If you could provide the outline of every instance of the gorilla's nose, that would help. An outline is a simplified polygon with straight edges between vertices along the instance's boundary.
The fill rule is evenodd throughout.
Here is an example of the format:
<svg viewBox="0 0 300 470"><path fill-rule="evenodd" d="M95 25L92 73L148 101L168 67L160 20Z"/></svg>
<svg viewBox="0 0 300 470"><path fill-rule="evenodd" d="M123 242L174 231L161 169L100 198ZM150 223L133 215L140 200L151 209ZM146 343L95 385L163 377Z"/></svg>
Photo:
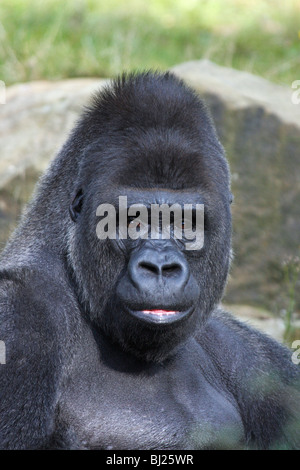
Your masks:
<svg viewBox="0 0 300 470"><path fill-rule="evenodd" d="M163 260L156 258L158 259L153 259L149 260L145 259L141 259L138 263L137 269L140 275L152 275L170 277L179 276L183 271L183 267L180 262L174 260L172 261Z"/></svg>
<svg viewBox="0 0 300 470"><path fill-rule="evenodd" d="M157 250L149 248L140 251L131 257L128 267L128 272L132 282L139 290L148 291L150 289L163 287L169 290L178 292L184 288L189 278L189 271L187 263L184 257L179 253L172 250Z"/></svg>

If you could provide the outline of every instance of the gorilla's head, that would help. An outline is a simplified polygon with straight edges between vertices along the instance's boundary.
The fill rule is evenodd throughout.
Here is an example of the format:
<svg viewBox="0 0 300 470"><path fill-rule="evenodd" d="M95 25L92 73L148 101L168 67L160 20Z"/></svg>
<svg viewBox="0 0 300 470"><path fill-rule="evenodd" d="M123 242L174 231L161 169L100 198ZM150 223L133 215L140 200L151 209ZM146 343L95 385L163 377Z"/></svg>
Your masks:
<svg viewBox="0 0 300 470"><path fill-rule="evenodd" d="M220 300L224 289L230 261L231 220L230 209L231 196L228 167L223 151L205 107L196 94L171 74L146 73L137 75L123 76L97 95L77 126L74 135L81 141L80 166L70 203L69 258L81 303L94 325L125 350L147 360L161 360L170 354L203 324L214 307ZM153 204L181 205L188 204L194 209L197 204L204 204L204 246L195 250L187 249L186 240L176 238L170 221L172 236L168 239L157 237L120 238L118 225L124 221L124 211L120 214L120 196L127 198L127 208L135 204L151 209ZM97 226L101 220L100 214L111 222L116 239L97 236ZM129 228L134 224L138 231L140 224L125 210L125 225ZM109 204L113 211L108 218L108 210L99 211L98 207L108 208L102 204ZM135 216L142 215L137 210Z"/></svg>

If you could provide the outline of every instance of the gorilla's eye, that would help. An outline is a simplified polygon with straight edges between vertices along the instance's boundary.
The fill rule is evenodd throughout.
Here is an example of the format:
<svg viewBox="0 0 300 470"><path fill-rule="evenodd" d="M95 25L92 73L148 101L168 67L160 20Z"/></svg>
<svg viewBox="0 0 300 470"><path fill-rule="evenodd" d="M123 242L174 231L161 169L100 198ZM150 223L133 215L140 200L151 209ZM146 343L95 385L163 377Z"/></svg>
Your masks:
<svg viewBox="0 0 300 470"><path fill-rule="evenodd" d="M135 217L129 216L127 218L127 226L131 226L129 225L132 224L132 223L135 219Z"/></svg>
<svg viewBox="0 0 300 470"><path fill-rule="evenodd" d="M196 224L196 216L197 218L196 212L194 209L192 212L192 217L190 221L190 219L186 220L186 218L183 218L181 225L182 230L191 228L194 232L195 230L197 225Z"/></svg>
<svg viewBox="0 0 300 470"><path fill-rule="evenodd" d="M130 228L141 229L142 225L143 224L139 221L137 221L137 217L138 218L140 214L138 211L137 215L133 216L127 216L127 227Z"/></svg>
<svg viewBox="0 0 300 470"><path fill-rule="evenodd" d="M132 226L134 226L136 225L133 223L136 219L136 217L130 216L128 216L127 219L127 226L128 228ZM141 224L139 222L136 226L138 228L140 228Z"/></svg>
<svg viewBox="0 0 300 470"><path fill-rule="evenodd" d="M69 208L69 210L71 218L74 222L77 220L78 216L81 211L83 202L83 192L81 188L77 193L71 204Z"/></svg>

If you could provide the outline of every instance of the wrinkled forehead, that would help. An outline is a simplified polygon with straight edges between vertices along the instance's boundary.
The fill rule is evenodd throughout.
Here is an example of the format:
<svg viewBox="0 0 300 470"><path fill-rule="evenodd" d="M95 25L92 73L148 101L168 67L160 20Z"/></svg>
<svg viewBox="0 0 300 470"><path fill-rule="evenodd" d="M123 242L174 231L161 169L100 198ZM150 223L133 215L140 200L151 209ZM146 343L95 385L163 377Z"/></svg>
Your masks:
<svg viewBox="0 0 300 470"><path fill-rule="evenodd" d="M85 162L84 181L90 181L98 187L97 193L105 193L107 188L111 187L118 191L120 187L133 188L153 188L175 190L187 190L204 189L212 192L217 191L228 184L228 174L227 165L220 147L211 145L210 139L202 136L192 128L190 132L174 128L150 128L144 129L142 127L126 128L119 133L113 132L103 136L91 146Z"/></svg>
<svg viewBox="0 0 300 470"><path fill-rule="evenodd" d="M107 156L107 167L109 171L112 183L116 185L131 187L157 187L173 189L183 189L194 188L202 184L205 178L206 169L205 158L206 149L200 143L177 131L149 129L138 135L132 134L127 138L123 138L123 144L116 146Z"/></svg>
<svg viewBox="0 0 300 470"><path fill-rule="evenodd" d="M124 186L120 186L117 191L112 189L112 190L106 193L106 201L116 207L125 206L129 207L133 205L137 206L140 205L149 208L154 204L160 204L158 205L166 204L170 206L174 204L182 206L187 205L196 206L196 204L204 204L204 195L195 189L194 191L188 190L171 190L167 188L140 188L140 189Z"/></svg>

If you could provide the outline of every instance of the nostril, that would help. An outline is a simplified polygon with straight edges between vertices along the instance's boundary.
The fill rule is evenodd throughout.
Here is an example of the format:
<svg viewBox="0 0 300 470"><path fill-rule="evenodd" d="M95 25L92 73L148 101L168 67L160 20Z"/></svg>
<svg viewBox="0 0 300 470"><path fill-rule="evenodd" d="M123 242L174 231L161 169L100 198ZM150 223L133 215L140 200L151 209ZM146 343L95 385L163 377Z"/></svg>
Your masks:
<svg viewBox="0 0 300 470"><path fill-rule="evenodd" d="M184 258L176 253L172 252L165 253L158 250L146 249L142 252L137 252L132 255L128 265L128 275L131 282L138 291L143 292L148 296L151 290L151 295L162 295L162 292L168 293L175 296L179 293L180 289L184 289L190 278L188 265Z"/></svg>
<svg viewBox="0 0 300 470"><path fill-rule="evenodd" d="M143 270L145 270L152 274L159 275L160 271L159 267L157 265L147 262L143 261L138 263L138 267L142 269Z"/></svg>
<svg viewBox="0 0 300 470"><path fill-rule="evenodd" d="M182 266L178 263L175 262L161 265L160 264L152 263L149 261L139 261L138 266L139 270L142 270L140 274L144 273L151 274L158 276L161 275L165 277L174 277L180 275L183 271Z"/></svg>
<svg viewBox="0 0 300 470"><path fill-rule="evenodd" d="M162 275L168 277L172 276L176 276L182 273L182 268L180 264L176 263L172 263L167 265L162 266Z"/></svg>

